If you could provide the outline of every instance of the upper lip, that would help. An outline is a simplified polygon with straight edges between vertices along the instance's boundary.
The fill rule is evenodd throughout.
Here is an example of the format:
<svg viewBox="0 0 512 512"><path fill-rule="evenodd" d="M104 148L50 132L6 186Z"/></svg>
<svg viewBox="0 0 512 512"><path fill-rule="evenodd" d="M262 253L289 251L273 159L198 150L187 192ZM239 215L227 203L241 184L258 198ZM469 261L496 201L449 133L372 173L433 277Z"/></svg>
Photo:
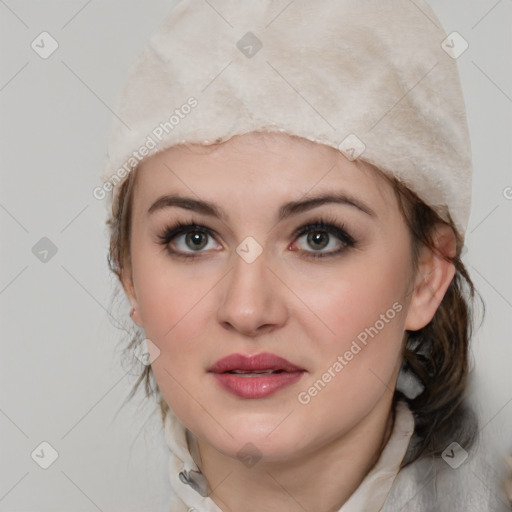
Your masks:
<svg viewBox="0 0 512 512"><path fill-rule="evenodd" d="M231 354L219 360L207 369L213 373L221 373L234 370L249 371L274 370L275 371L280 370L289 372L302 371L303 369L296 366L287 360L272 353L265 352L252 355L248 355L237 353Z"/></svg>

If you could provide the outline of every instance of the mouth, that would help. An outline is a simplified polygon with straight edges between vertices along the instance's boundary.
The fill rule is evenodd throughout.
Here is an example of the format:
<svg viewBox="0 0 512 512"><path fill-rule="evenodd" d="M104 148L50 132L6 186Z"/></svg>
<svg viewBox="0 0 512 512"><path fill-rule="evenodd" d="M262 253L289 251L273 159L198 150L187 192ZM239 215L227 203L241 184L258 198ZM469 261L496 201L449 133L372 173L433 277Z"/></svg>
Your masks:
<svg viewBox="0 0 512 512"><path fill-rule="evenodd" d="M306 371L305 370L293 364L284 358L267 352L252 355L248 355L235 353L220 359L207 370L212 373L229 373L241 376L258 376L288 372Z"/></svg>
<svg viewBox="0 0 512 512"><path fill-rule="evenodd" d="M273 394L281 389L298 381L306 371L285 359L270 353L262 353L251 356L242 354L233 354L221 359L207 370L212 374L223 389L241 398L263 398Z"/></svg>

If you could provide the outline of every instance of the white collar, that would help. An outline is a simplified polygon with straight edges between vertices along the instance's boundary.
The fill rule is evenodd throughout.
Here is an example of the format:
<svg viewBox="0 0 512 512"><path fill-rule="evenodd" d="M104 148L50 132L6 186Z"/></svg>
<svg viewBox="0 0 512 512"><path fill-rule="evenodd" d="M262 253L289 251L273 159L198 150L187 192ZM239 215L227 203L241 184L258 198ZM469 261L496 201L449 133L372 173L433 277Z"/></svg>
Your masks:
<svg viewBox="0 0 512 512"><path fill-rule="evenodd" d="M396 402L394 426L391 435L378 460L346 503L337 512L376 512L381 509L392 486L408 447L414 430L414 419L411 411L404 401ZM212 499L208 497L208 484L195 462L191 453L197 450L197 445L192 441L190 450L186 439L193 441L193 436L187 436L187 430L170 409L165 419L164 430L165 440L170 451L169 472L171 486L174 494L171 506L172 512L178 512L192 510L199 512L223 512Z"/></svg>

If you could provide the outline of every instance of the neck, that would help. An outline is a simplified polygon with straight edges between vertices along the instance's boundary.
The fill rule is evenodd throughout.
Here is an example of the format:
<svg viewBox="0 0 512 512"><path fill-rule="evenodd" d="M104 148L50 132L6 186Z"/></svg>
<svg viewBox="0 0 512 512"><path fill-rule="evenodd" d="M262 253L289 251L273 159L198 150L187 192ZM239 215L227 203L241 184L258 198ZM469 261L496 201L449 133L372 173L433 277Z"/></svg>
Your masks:
<svg viewBox="0 0 512 512"><path fill-rule="evenodd" d="M391 398L386 392L379 403L351 430L292 460L266 462L263 457L256 465L249 468L244 466L240 461L224 455L211 446L197 438L200 457L198 465L209 483L212 492L210 496L222 510L233 512L254 512L264 510L271 512L301 512L305 510L319 512L337 512L353 493L376 463L392 432L394 421Z"/></svg>

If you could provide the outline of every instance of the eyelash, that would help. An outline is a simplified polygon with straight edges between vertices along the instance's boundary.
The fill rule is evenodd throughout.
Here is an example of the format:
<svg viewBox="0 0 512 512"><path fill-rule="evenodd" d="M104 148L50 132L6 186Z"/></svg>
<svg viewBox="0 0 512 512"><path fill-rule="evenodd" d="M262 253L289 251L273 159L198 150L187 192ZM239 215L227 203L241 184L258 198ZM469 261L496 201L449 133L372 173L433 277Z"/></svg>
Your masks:
<svg viewBox="0 0 512 512"><path fill-rule="evenodd" d="M347 232L344 224L338 224L336 219L324 217L320 217L315 222L303 225L296 230L292 235L294 239L315 231L324 231L337 237L342 242L343 246L337 250L325 253L320 252L299 250L299 252L307 253L307 257L315 259L331 257L338 255L343 252L348 248L355 247L357 243L355 239ZM178 221L176 223L166 226L157 236L160 244L167 247L173 239L179 235L193 231L198 231L215 239L213 231L206 227L190 222L190 223ZM174 256L185 259L191 259L199 257L201 251L196 251L197 255L193 253L184 253L166 248Z"/></svg>

